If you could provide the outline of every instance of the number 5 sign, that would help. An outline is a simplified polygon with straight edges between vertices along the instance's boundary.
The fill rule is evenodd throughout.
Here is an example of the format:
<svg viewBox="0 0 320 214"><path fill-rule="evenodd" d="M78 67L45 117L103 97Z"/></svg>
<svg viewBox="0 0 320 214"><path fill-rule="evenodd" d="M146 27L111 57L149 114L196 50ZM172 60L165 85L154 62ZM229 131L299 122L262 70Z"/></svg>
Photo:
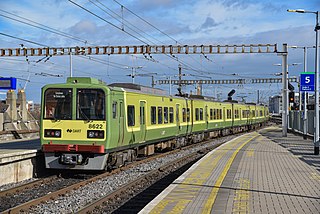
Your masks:
<svg viewBox="0 0 320 214"><path fill-rule="evenodd" d="M300 91L314 91L315 87L314 85L315 73L311 72L305 72L300 74Z"/></svg>

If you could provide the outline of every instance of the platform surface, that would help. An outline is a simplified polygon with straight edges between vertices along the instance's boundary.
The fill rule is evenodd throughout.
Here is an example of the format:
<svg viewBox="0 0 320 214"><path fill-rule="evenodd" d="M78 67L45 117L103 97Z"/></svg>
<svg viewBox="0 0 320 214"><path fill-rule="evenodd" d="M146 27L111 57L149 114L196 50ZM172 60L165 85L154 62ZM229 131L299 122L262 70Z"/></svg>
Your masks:
<svg viewBox="0 0 320 214"><path fill-rule="evenodd" d="M320 157L313 155L313 145L312 140L305 140L301 137L288 133L288 137L282 137L282 130L277 127L269 127L259 131L246 134L231 141L212 151L194 165L145 207L140 213L238 213L320 213Z"/></svg>
<svg viewBox="0 0 320 214"><path fill-rule="evenodd" d="M7 141L0 141L0 164L2 164L25 159L30 158L37 156L41 147L39 138L35 138L33 139L26 139Z"/></svg>

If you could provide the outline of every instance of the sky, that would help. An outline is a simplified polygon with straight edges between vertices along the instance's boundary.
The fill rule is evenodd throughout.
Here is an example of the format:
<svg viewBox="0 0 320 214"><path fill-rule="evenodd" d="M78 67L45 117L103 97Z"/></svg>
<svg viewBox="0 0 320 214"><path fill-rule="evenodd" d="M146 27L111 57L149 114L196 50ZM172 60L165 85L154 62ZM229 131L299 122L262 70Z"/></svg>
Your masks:
<svg viewBox="0 0 320 214"><path fill-rule="evenodd" d="M320 11L320 0L284 0L280 1L272 0L154 0L35 0L1 0L0 5L0 48L41 47L56 47L138 45L230 45L253 44L276 44L279 50L285 42L290 46L315 46L315 14L288 13L286 9L303 9L311 11ZM233 79L274 78L276 73L281 72L281 67L273 65L282 63L282 58L276 54L220 54L204 55L194 54L171 56L158 54L149 56L139 55L110 55L72 56L73 76L88 76L100 79L108 84L116 82L132 82L130 75L135 70L135 83L150 86L151 82L151 74L156 80L177 79L178 67L182 63L183 79ZM41 88L45 85L51 83L63 83L70 74L70 56L55 56L49 58L35 57L0 57L0 77L18 77L18 88L26 91L27 99L39 104L41 97ZM228 92L235 88L234 99L240 100L244 99L248 102L256 102L259 90L260 101L267 102L269 97L281 93L282 84L253 84L233 85L203 85L203 95L217 97L223 100L227 98ZM289 76L298 76L303 70L303 49L288 49ZM314 48L309 48L307 56L307 71L314 72ZM186 93L195 93L196 85L190 85L183 88ZM170 85L156 85L156 87L169 91ZM6 90L0 90L0 98L5 99ZM172 94L177 93L177 86L172 86ZM300 63L296 66L289 66L294 63ZM297 85L293 84L297 92Z"/></svg>

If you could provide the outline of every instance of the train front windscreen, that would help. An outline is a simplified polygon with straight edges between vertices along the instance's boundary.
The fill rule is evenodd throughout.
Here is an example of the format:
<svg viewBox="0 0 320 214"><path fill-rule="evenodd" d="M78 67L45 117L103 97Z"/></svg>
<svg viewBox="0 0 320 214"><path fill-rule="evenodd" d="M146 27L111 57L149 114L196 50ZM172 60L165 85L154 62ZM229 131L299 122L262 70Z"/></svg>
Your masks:
<svg viewBox="0 0 320 214"><path fill-rule="evenodd" d="M105 94L103 90L99 89L76 89L76 102L75 100L76 107L76 120L105 120ZM59 120L72 120L72 114L73 96L72 89L66 88L50 88L45 91L44 104L44 119Z"/></svg>
<svg viewBox="0 0 320 214"><path fill-rule="evenodd" d="M68 120L72 119L72 89L66 88L50 88L45 91L44 103L44 113L43 118L45 119L60 120Z"/></svg>

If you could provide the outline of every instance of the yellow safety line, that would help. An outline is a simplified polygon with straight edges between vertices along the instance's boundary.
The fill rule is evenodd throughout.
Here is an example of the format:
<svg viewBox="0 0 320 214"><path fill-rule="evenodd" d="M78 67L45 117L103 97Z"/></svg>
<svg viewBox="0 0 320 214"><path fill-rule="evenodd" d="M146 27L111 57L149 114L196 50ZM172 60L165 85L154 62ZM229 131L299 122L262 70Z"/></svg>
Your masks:
<svg viewBox="0 0 320 214"><path fill-rule="evenodd" d="M196 168L200 167L204 168L205 167L207 168L210 161L210 167L204 177L199 182L198 178L195 182L194 178L197 174L198 176L198 172L196 171L193 172L184 179L183 184L195 184L202 185L210 175L211 174L210 169L214 169L217 165L220 160L228 151L230 149L233 147L233 144L228 144L223 147L221 152L220 150L216 151L218 153L217 156L213 156L211 159L210 156L209 156L202 162ZM169 213L173 213L175 214L182 213L184 209L181 209L181 202L179 201L186 200L179 198L173 199L172 200L170 196L168 196L169 199L163 200L158 203L152 210L150 213L154 214L158 214L162 212L162 211L169 203L173 203L178 201L178 204L174 207L172 209ZM235 142L240 139L237 139L231 140ZM193 197L195 195L190 194L189 196ZM182 190L180 189L180 191L184 191ZM191 200L187 201L190 202Z"/></svg>
<svg viewBox="0 0 320 214"><path fill-rule="evenodd" d="M202 211L202 213L211 213L211 210L217 196L219 190L221 186L223 181L227 174L237 154L240 150L242 148L249 142L251 141L259 135L256 135L245 142L239 147L237 149L232 155L228 161L219 177L216 182L205 205Z"/></svg>

